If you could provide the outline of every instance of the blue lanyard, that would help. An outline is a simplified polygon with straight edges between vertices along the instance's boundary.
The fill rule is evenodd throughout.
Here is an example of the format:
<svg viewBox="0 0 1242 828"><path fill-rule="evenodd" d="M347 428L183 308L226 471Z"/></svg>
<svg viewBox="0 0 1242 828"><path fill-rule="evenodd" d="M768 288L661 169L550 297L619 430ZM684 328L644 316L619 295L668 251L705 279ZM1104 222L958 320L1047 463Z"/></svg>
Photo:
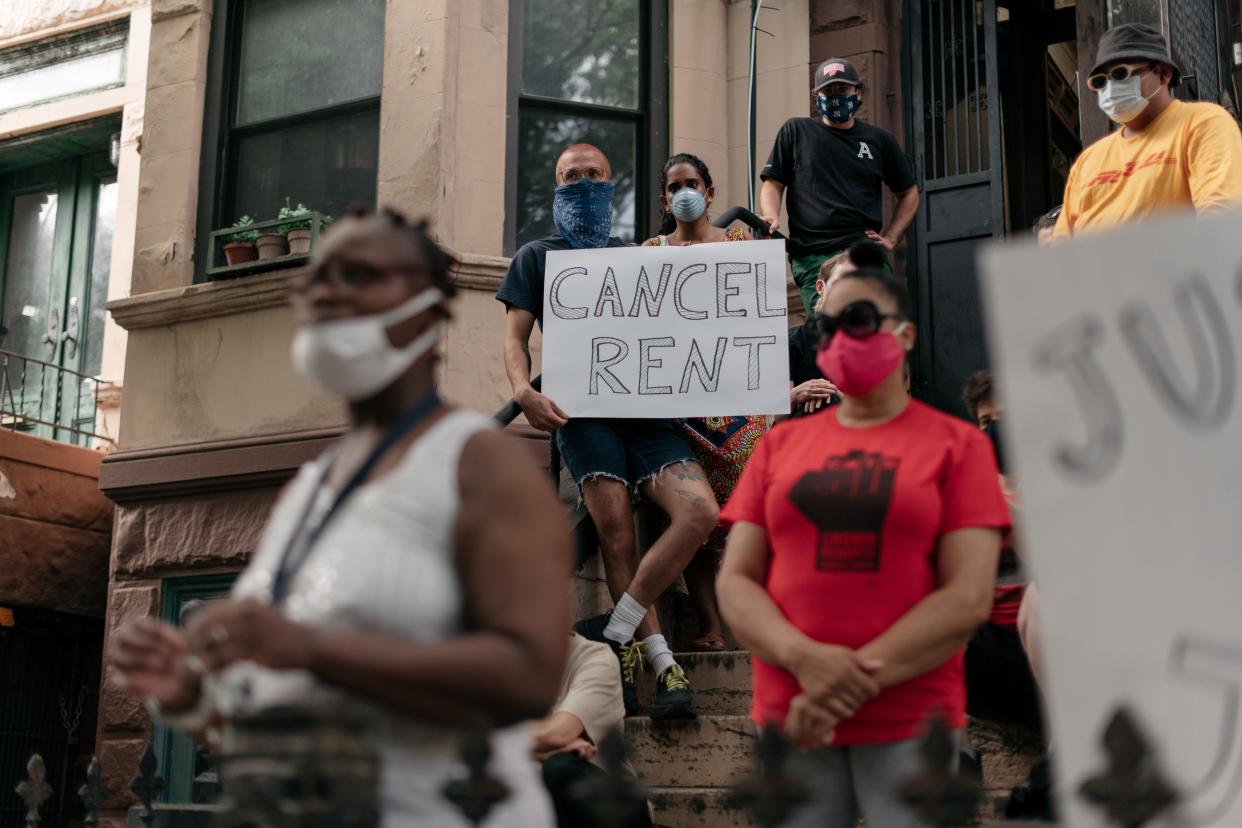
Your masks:
<svg viewBox="0 0 1242 828"><path fill-rule="evenodd" d="M315 544L346 501L366 480L377 464L395 445L442 404L436 391L432 390L409 410L388 432L336 495L330 506L318 520L311 518L321 489L332 467L332 462L328 463L314 486L297 527L287 544L272 581L271 601L275 607L283 604L293 580L308 558Z"/></svg>

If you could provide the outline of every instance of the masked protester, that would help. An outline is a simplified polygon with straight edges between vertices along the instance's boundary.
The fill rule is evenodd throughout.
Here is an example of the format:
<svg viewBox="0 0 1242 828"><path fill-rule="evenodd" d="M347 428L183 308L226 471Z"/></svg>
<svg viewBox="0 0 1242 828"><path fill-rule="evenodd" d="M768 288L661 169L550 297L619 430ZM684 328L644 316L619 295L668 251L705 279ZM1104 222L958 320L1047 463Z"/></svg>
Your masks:
<svg viewBox="0 0 1242 828"><path fill-rule="evenodd" d="M568 530L555 492L524 449L481 414L444 404L436 393L434 351L454 289L447 271L452 260L429 238L425 224L408 224L396 214L353 213L334 224L316 251L311 274L293 293L298 326L292 353L296 370L349 407L350 424L343 438L300 471L279 498L254 558L227 599L195 611L184 632L145 618L112 636L111 663L120 682L174 726L194 732L217 722L241 728L247 716L278 708L301 709L363 741L379 759L381 828L462 825L460 816L440 791L456 772L462 730L485 720L495 725L489 769L510 792L484 825L553 825L551 806L530 758L531 720L543 715L554 702L566 657L564 573L571 559Z"/></svg>
<svg viewBox="0 0 1242 828"><path fill-rule="evenodd" d="M903 238L918 209L919 196L912 170L894 135L857 118L865 91L857 70L847 59L831 58L820 64L814 75L812 94L818 118L791 118L780 128L770 155L761 172L763 183L759 198L761 216L775 231L780 225L780 210L783 197L789 219L788 244L791 268L808 316L813 312L816 299L815 282L822 263L864 239L871 239L891 254ZM883 186L896 196L896 206L887 228L883 229Z"/></svg>
<svg viewBox="0 0 1242 828"><path fill-rule="evenodd" d="M844 275L827 295L818 324L821 332L818 360L842 393L841 403L815 416L780 423L762 439L722 515L732 527L718 585L722 613L738 640L753 653L753 716L760 727L781 727L806 751L797 757L811 782L812 798L787 824L820 828L853 828L861 815L868 825L901 828L929 825L904 804L899 788L925 765L918 742L931 716L944 716L956 739L965 725L964 645L989 614L1002 532L1010 522L990 444L978 428L909 398L903 364L916 339L905 288L881 269L860 269Z"/></svg>
<svg viewBox="0 0 1242 828"><path fill-rule="evenodd" d="M620 661L625 707L630 716L639 712L636 684L644 659L656 675L656 692L648 713L657 720L694 718L691 688L659 626L652 604L679 576L716 524L718 509L705 476L680 426L671 420L641 419L568 418L555 402L532 387L529 341L535 325L542 321L545 263L547 251L625 245L608 234L611 219L612 173L607 157L595 146L580 143L567 148L557 160L553 216L559 234L524 245L514 256L496 297L506 306L505 365L515 398L531 425L553 435L597 530L608 584L616 608L610 612L581 622L574 628L584 637L609 644ZM638 494L657 505L669 517L669 525L639 560L631 495Z"/></svg>
<svg viewBox="0 0 1242 828"><path fill-rule="evenodd" d="M1119 128L1085 149L1072 166L1064 192L1063 207L1053 236L1058 239L1085 232L1102 229L1177 210L1194 210L1203 215L1242 204L1242 134L1232 116L1217 103L1175 101L1171 91L1181 82L1182 71L1172 59L1162 33L1144 24L1123 24L1107 31L1100 40L1096 61L1085 82L1102 110Z"/></svg>
<svg viewBox="0 0 1242 828"><path fill-rule="evenodd" d="M669 158L659 173L660 203L665 215L660 234L644 242L644 246L689 245L707 242L740 241L747 237L740 228L721 229L710 224L709 209L715 194L711 173L704 162L693 154L681 153ZM767 429L767 417L724 416L688 418L682 427L705 473L718 505L726 501L760 437ZM715 577L724 547L725 533L722 527L716 527L686 568L684 574L687 590L699 622L698 635L689 646L694 651L723 651L726 643L715 595Z"/></svg>

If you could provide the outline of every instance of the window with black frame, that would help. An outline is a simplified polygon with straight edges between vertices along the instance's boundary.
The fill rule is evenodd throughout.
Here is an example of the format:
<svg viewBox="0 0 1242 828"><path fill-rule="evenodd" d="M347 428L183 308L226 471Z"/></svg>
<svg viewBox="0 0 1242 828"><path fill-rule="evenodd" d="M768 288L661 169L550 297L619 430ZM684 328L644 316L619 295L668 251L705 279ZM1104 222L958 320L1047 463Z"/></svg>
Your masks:
<svg viewBox="0 0 1242 828"><path fill-rule="evenodd" d="M551 211L556 157L564 147L579 141L597 145L610 159L616 184L612 233L626 240L637 240L650 230L653 164L663 163L666 146L666 3L641 0L515 0L511 6L511 113L516 105L517 118L511 120L509 139L510 180L506 243L509 253L526 242L554 233Z"/></svg>
<svg viewBox="0 0 1242 828"><path fill-rule="evenodd" d="M374 203L376 197L380 100L383 71L385 0L217 0L217 21L221 26L210 77L220 94L208 108L208 134L212 135L212 118L217 129L204 148L204 182L213 193L211 230L229 226L245 214L257 222L276 218L281 207L302 205L319 212L338 217L351 202ZM210 140L219 142L213 155Z"/></svg>

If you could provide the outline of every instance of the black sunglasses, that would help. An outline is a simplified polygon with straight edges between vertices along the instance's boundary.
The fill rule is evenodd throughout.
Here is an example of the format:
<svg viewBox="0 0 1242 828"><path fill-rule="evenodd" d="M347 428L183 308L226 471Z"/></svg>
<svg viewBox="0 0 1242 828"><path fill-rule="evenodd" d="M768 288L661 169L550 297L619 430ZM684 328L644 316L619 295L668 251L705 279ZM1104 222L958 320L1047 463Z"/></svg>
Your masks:
<svg viewBox="0 0 1242 828"><path fill-rule="evenodd" d="M882 322L887 319L901 319L899 314L882 314L874 303L868 300L860 300L847 305L838 316L815 315L810 321L810 331L820 347L826 344L838 330L855 339L863 339L878 333Z"/></svg>

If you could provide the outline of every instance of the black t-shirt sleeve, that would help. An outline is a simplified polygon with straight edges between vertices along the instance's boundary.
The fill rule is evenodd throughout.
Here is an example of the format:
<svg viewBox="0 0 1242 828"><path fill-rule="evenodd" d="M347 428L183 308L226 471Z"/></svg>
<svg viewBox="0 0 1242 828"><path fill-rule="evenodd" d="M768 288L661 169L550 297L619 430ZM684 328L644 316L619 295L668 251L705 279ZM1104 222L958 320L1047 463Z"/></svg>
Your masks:
<svg viewBox="0 0 1242 828"><path fill-rule="evenodd" d="M813 379L821 379L823 375L816 363L816 352L809 342L807 322L789 329L788 340L790 374L792 382L796 386Z"/></svg>
<svg viewBox="0 0 1242 828"><path fill-rule="evenodd" d="M538 318L541 316L543 299L543 276L538 257L532 243L523 246L513 257L495 298L508 306L528 311Z"/></svg>
<svg viewBox="0 0 1242 828"><path fill-rule="evenodd" d="M884 132L883 169L884 181L891 191L897 193L904 192L916 184L913 172L906 156L896 139L891 133Z"/></svg>
<svg viewBox="0 0 1242 828"><path fill-rule="evenodd" d="M766 163L761 171L761 180L772 179L788 185L793 176L795 164L795 157L794 152L795 138L793 120L788 120L779 130L772 149Z"/></svg>

